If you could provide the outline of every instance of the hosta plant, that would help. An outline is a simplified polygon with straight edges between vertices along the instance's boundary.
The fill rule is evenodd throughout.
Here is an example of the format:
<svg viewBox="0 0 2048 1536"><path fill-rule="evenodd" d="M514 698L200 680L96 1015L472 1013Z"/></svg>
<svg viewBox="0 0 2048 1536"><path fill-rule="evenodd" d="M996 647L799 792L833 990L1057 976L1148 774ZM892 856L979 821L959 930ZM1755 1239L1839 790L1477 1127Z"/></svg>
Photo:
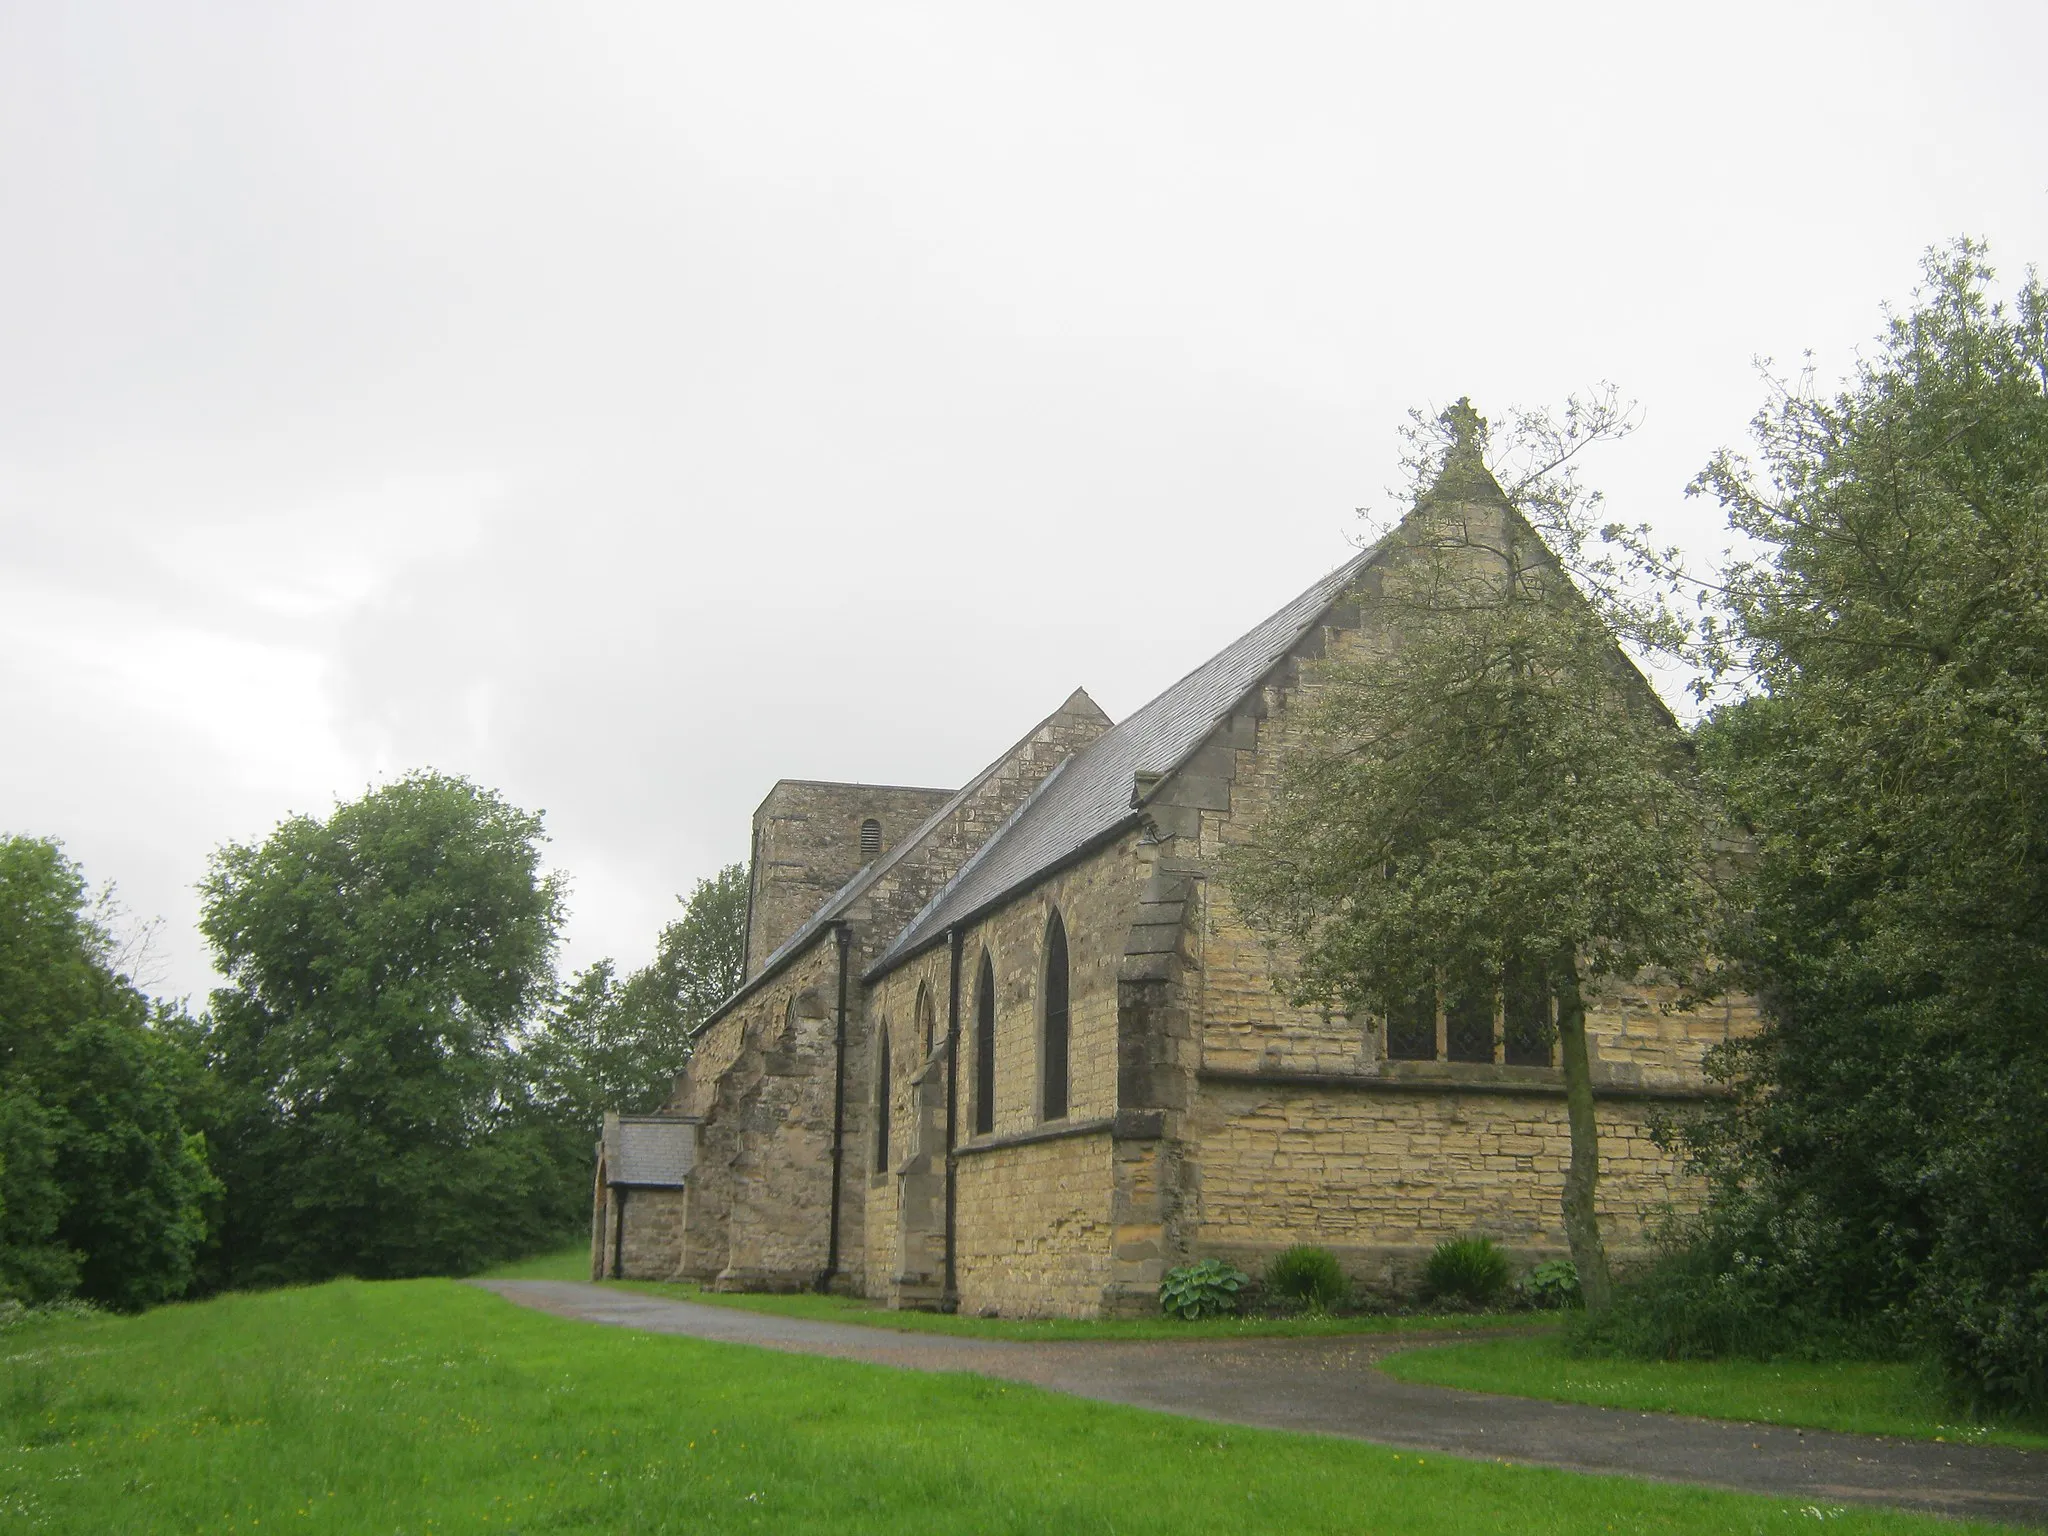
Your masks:
<svg viewBox="0 0 2048 1536"><path fill-rule="evenodd" d="M1533 1266L1516 1285L1526 1303L1538 1308L1555 1309L1580 1306L1582 1301L1576 1267L1568 1259L1550 1259Z"/></svg>
<svg viewBox="0 0 2048 1536"><path fill-rule="evenodd" d="M1177 1267L1167 1272L1159 1287L1160 1306L1168 1315L1189 1321L1236 1312L1239 1304L1239 1293L1249 1281L1249 1275L1220 1260L1212 1258Z"/></svg>

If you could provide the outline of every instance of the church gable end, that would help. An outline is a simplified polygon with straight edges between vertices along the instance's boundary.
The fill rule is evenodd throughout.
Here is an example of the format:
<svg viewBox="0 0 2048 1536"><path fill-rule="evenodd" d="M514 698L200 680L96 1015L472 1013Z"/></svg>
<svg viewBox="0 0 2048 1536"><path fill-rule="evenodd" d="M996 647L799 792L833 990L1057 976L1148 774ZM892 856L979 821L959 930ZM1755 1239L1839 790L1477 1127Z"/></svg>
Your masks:
<svg viewBox="0 0 2048 1536"><path fill-rule="evenodd" d="M1567 1154L1562 1090L1535 1002L1516 991L1448 1013L1433 999L1394 1020L1353 1018L1287 1003L1287 958L1237 916L1216 870L1276 802L1320 684L1317 664L1398 644L1399 532L1330 573L1116 726L1080 691L958 792L783 781L757 814L747 982L708 1022L670 1111L701 1116L700 1151L684 1192L683 1274L729 1285L843 1284L892 1304L1073 1317L1152 1309L1164 1269L1199 1256L1254 1264L1294 1242L1330 1247L1362 1289L1403 1292L1436 1241L1482 1232L1526 1262L1564 1252L1558 1197ZM1618 1252L1640 1246L1655 1211L1698 1192L1649 1132L1656 1101L1699 1096L1704 1051L1754 1023L1747 999L1681 1015L1650 980L1588 1002L1606 1174L1601 1209ZM1482 468L1434 491L1486 539L1536 540Z"/></svg>

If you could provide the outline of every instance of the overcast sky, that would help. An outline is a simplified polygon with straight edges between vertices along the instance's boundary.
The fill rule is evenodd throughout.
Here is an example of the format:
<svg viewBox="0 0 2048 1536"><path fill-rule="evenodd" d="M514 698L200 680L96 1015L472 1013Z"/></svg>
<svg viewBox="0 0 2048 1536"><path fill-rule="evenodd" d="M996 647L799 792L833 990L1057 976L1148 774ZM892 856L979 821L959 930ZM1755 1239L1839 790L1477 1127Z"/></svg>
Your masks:
<svg viewBox="0 0 2048 1536"><path fill-rule="evenodd" d="M644 960L677 892L746 851L749 812L780 775L956 786L1079 683L1119 718L1346 556L1361 503L1385 508L1404 410L1467 394L1494 415L1612 379L1644 405L1643 429L1588 466L1615 510L1705 547L1717 519L1681 492L1715 446L1738 441L1761 398L1756 355L1844 370L1934 241L1983 235L2009 282L2048 253L2048 5L1998 5L937 5L174 4L0 3L0 829L55 836L142 916L162 915L161 989L199 998L212 982L193 892L210 850L422 764L467 774L548 815L551 859L573 877L566 963Z"/></svg>

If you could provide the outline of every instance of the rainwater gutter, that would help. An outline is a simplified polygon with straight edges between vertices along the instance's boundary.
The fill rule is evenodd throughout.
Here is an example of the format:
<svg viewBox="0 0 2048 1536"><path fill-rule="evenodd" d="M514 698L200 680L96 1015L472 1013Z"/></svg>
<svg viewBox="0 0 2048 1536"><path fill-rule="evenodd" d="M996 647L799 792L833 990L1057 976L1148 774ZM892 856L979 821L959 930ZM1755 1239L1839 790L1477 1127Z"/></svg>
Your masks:
<svg viewBox="0 0 2048 1536"><path fill-rule="evenodd" d="M957 1219L957 1088L959 1047L961 962L964 937L962 929L956 925L950 931L949 993L947 1035L946 1160L944 1243L944 1281L940 1308L949 1314L958 1310L956 1251Z"/></svg>

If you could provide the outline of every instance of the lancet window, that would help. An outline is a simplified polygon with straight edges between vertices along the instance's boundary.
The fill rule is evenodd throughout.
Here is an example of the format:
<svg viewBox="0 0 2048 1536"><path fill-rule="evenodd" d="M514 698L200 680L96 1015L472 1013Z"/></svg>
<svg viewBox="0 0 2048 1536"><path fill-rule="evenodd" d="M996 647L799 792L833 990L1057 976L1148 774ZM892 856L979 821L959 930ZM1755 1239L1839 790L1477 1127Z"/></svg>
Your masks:
<svg viewBox="0 0 2048 1536"><path fill-rule="evenodd" d="M1066 1117L1069 1107L1070 1027L1069 1010L1069 962L1067 936L1060 914L1054 910L1048 925L1045 950L1041 1047L1041 1117L1047 1121Z"/></svg>
<svg viewBox="0 0 2048 1536"><path fill-rule="evenodd" d="M994 1128L996 1056L995 985L991 959L984 951L976 983L974 1052L975 1066L973 1122L975 1134L989 1134Z"/></svg>

